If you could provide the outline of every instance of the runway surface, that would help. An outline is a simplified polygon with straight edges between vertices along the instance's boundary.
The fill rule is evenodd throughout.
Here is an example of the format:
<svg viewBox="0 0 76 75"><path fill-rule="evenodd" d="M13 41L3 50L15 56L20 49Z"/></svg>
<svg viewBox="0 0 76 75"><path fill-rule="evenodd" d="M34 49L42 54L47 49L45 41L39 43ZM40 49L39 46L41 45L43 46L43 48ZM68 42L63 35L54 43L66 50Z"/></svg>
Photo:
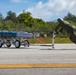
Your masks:
<svg viewBox="0 0 76 75"><path fill-rule="evenodd" d="M26 48L22 47L18 49L19 48L16 48L13 46L9 48L3 48L5 47L1 48L0 49L0 64L56 64L54 63L59 64L60 63L61 64L66 63L64 64L70 63L68 64L72 63L76 63L76 45L74 44L55 44L55 49L51 49L53 48L51 46L47 46L33 45L29 46L31 47Z"/></svg>
<svg viewBox="0 0 76 75"><path fill-rule="evenodd" d="M55 75L76 75L76 45L74 44L55 44L55 49L51 49L53 48L49 45L45 46L36 45L37 44L33 45L29 46L31 47L25 48L22 46L21 48L17 49L13 46L9 48L0 48L0 75L52 75L50 74Z"/></svg>

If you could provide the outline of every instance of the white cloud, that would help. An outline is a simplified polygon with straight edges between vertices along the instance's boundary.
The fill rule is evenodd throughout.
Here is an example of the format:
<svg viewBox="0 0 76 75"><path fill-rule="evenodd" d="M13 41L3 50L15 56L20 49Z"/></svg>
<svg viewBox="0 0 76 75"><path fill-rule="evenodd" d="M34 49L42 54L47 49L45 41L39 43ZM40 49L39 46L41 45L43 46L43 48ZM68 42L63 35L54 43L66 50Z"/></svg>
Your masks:
<svg viewBox="0 0 76 75"><path fill-rule="evenodd" d="M26 10L27 11L31 12L33 17L43 18L41 19L45 20L49 20L50 19L51 21L51 17L59 16L64 14L65 13L69 11L70 12L74 14L76 14L76 9L75 11L76 4L76 0L49 0L45 3L42 3L42 1L38 2L35 6L31 7Z"/></svg>
<svg viewBox="0 0 76 75"><path fill-rule="evenodd" d="M26 0L11 0L11 2L16 2L14 3L23 2Z"/></svg>

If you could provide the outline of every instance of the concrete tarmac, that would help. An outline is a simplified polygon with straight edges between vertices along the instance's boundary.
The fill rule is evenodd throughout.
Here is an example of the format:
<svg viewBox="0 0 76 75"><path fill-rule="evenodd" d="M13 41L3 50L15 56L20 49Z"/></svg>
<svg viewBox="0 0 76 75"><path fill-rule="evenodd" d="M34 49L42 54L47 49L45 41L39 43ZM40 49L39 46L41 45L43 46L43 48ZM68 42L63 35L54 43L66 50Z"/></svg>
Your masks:
<svg viewBox="0 0 76 75"><path fill-rule="evenodd" d="M76 45L74 44L55 44L55 49L52 49L52 47L48 45L48 46L32 45L28 48L24 48L22 45L21 48L17 49L13 46L9 48L0 48L0 75L76 75ZM32 65L32 66L31 68L28 64ZM25 67L28 66L29 66L29 68ZM23 65L21 68L22 63ZM19 65L20 67L20 68L18 67ZM40 65L40 69L39 67ZM5 68L2 68L3 67Z"/></svg>
<svg viewBox="0 0 76 75"><path fill-rule="evenodd" d="M0 64L42 64L57 63L76 63L76 45L74 44L55 44L55 49L51 49L53 48L51 46L47 46L33 45L29 46L31 47L26 48L22 47L18 49L19 48L16 48L13 46L9 48L3 48L5 47L1 48L0 49Z"/></svg>

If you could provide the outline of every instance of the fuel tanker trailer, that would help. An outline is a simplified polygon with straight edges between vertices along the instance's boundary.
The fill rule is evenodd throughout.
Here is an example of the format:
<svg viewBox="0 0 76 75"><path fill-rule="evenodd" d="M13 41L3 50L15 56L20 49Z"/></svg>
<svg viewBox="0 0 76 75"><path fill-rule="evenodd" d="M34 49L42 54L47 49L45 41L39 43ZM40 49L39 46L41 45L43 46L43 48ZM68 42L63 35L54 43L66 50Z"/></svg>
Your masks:
<svg viewBox="0 0 76 75"><path fill-rule="evenodd" d="M25 46L29 47L30 43L29 42L26 38L27 37L33 37L33 34L29 33L22 32L8 31L0 31L0 49L4 44L4 46L9 47L11 47L12 43L16 48L20 48L20 47L22 44L25 48Z"/></svg>

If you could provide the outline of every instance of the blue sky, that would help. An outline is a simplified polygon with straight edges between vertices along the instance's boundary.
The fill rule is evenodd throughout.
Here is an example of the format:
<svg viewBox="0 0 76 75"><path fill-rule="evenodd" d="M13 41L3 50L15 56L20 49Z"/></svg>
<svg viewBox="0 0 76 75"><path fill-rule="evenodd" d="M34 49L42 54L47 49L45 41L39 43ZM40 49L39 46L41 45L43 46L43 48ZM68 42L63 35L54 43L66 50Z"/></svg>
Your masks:
<svg viewBox="0 0 76 75"><path fill-rule="evenodd" d="M44 20L45 21L50 21L54 20L58 18L62 18L67 15L68 12L70 12L75 15L76 15L76 7L75 9L76 5L76 0L0 0L0 11L4 17L8 14L6 13L11 10L11 11L16 13L16 15L20 14L23 10L31 12L32 16L36 18L40 18Z"/></svg>

